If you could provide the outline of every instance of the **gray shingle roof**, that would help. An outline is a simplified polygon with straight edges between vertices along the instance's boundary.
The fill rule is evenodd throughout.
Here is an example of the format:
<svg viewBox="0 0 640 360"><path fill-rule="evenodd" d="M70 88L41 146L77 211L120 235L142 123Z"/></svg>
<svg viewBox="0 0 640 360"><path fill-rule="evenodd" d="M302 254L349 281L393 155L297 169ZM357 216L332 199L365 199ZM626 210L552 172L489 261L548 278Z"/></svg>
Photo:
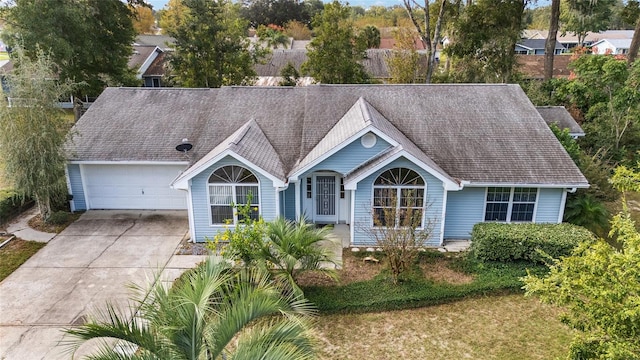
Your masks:
<svg viewBox="0 0 640 360"><path fill-rule="evenodd" d="M555 124L561 129L568 129L570 134L581 136L585 135L584 131L567 110L562 106L538 106L536 108L542 117L548 125Z"/></svg>
<svg viewBox="0 0 640 360"><path fill-rule="evenodd" d="M302 161L361 98L394 127L427 158L452 178L478 183L586 185L586 181L518 85L461 85L316 85L305 87L224 87L220 89L172 89L112 88L106 90L76 125L77 136L73 145L69 146L73 160L105 160L173 161L185 159L185 155L173 149L184 138L188 138L195 146L189 154L192 163L199 161L252 118L280 158L284 173L289 174L298 161Z"/></svg>

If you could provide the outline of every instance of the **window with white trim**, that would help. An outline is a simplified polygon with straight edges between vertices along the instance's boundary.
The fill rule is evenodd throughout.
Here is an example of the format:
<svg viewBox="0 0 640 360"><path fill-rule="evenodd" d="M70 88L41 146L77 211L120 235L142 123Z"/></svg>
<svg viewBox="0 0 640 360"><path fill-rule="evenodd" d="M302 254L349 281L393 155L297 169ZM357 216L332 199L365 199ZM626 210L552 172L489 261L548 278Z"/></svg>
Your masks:
<svg viewBox="0 0 640 360"><path fill-rule="evenodd" d="M238 214L237 207L242 205L249 204L251 209L250 216L253 219L258 219L260 211L259 194L259 183L257 177L249 170L240 166L230 165L219 168L210 176L208 181L209 195L209 204L211 211L211 225L230 224L234 225L243 220L242 215Z"/></svg>
<svg viewBox="0 0 640 360"><path fill-rule="evenodd" d="M487 191L485 213L485 221L512 222L532 222L533 218L538 190L537 188L521 188L499 187L489 187Z"/></svg>
<svg viewBox="0 0 640 360"><path fill-rule="evenodd" d="M384 172L374 181L373 192L373 222L374 226L396 227L403 226L423 227L422 221L424 206L425 183L423 178L419 174L412 170L404 168L394 168Z"/></svg>

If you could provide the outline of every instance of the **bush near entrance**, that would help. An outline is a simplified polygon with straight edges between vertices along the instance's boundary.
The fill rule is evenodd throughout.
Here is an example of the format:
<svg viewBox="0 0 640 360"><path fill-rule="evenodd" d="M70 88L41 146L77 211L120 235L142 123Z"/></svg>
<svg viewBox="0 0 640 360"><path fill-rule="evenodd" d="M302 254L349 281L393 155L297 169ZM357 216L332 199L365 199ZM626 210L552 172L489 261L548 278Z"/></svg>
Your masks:
<svg viewBox="0 0 640 360"><path fill-rule="evenodd" d="M560 224L545 224L523 223L514 224L494 223L478 223L473 228L471 235L471 254L480 261L497 261L504 262L522 260L536 262L544 262L545 256L541 254L539 250L554 258L569 255L578 244L584 241L589 241L595 238L593 234L582 227L566 223Z"/></svg>

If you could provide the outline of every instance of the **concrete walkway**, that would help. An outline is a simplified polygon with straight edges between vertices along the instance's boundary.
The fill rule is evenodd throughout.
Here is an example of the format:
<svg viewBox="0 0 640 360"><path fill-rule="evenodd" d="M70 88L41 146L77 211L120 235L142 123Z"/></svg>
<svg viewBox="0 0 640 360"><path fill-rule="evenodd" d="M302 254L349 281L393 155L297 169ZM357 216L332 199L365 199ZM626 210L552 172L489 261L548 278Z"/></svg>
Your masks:
<svg viewBox="0 0 640 360"><path fill-rule="evenodd" d="M35 230L29 227L28 222L30 219L37 215L38 211L35 206L30 209L19 216L10 223L7 227L7 232L14 235L19 238L27 241L48 242L53 239L56 235L55 233L48 233Z"/></svg>
<svg viewBox="0 0 640 360"><path fill-rule="evenodd" d="M58 343L63 339L63 329L83 322L87 315L94 313L95 309L104 309L106 302L125 307L131 294L126 284L134 283L145 286L162 267L161 281L171 282L185 270L204 260L204 256L173 256L180 242L188 232L187 212L183 211L88 211L61 233L50 240L48 244L12 274L0 283L0 359L54 359L72 359ZM80 348L75 359L94 350L95 344L87 343Z"/></svg>

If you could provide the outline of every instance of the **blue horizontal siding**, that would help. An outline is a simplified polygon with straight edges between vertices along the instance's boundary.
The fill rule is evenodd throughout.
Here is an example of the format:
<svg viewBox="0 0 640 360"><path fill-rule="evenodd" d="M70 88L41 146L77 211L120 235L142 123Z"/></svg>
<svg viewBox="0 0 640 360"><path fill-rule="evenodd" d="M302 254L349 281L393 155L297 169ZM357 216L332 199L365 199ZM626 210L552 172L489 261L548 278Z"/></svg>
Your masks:
<svg viewBox="0 0 640 360"><path fill-rule="evenodd" d="M200 173L190 180L191 192L192 199L195 237L197 242L203 242L207 238L212 239L216 234L225 229L225 226L212 226L209 211L209 206L207 193L208 179L213 172L218 168L223 166L232 165L242 166L250 170L255 174L259 181L260 188L260 209L262 217L267 221L273 220L279 215L276 211L276 192L272 181L250 167L231 157L227 156Z"/></svg>
<svg viewBox="0 0 640 360"><path fill-rule="evenodd" d="M354 245L359 246L366 246L375 245L376 241L371 234L371 230L373 223L372 212L373 183L380 174L389 169L397 167L402 167L414 170L422 176L426 183L426 199L427 209L425 213L425 223L429 222L432 229L427 245L434 246L440 245L441 216L443 203L444 189L442 182L410 161L404 158L400 158L387 165L359 182L355 194L355 209L354 224L350 225L354 227Z"/></svg>
<svg viewBox="0 0 640 360"><path fill-rule="evenodd" d="M85 210L87 209L85 196L83 186L81 173L79 164L68 164L67 166L69 179L71 190L71 194L73 197L74 206L74 210Z"/></svg>
<svg viewBox="0 0 640 360"><path fill-rule="evenodd" d="M283 205L283 214L285 218L292 220L296 220L295 205L295 188L294 184L290 184L286 190L282 192L284 197Z"/></svg>
<svg viewBox="0 0 640 360"><path fill-rule="evenodd" d="M457 191L450 191L447 195L447 205L445 217L444 236L445 239L469 239L472 228L476 223L484 221L484 208L486 188L477 188L472 187Z"/></svg>
<svg viewBox="0 0 640 360"><path fill-rule="evenodd" d="M365 148L361 143L361 137L355 140L306 172L301 176L305 176L316 171L332 171L345 174L351 171L365 163L391 146L391 145L379 137L376 136L377 140L375 145L370 148Z"/></svg>
<svg viewBox="0 0 640 360"><path fill-rule="evenodd" d="M562 204L562 196L565 189L540 188L538 194L535 223L557 223L560 213Z"/></svg>

